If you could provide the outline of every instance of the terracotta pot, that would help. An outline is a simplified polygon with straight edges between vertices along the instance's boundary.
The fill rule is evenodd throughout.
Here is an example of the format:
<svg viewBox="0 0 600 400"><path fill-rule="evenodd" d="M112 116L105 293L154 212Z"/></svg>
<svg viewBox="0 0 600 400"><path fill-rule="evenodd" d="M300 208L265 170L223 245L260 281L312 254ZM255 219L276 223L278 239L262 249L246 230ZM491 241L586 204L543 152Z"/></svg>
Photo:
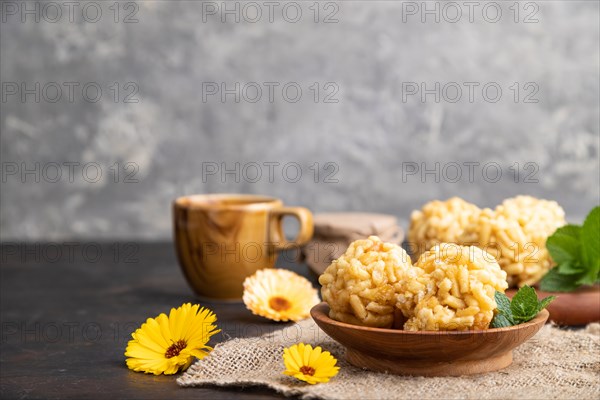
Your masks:
<svg viewBox="0 0 600 400"><path fill-rule="evenodd" d="M600 285L582 287L573 292L568 293L558 292L546 292L536 288L539 299L552 295L557 297L547 308L550 314L550 320L560 325L585 325L592 322L600 322ZM512 297L516 293L517 289L509 289L506 293L508 297Z"/></svg>

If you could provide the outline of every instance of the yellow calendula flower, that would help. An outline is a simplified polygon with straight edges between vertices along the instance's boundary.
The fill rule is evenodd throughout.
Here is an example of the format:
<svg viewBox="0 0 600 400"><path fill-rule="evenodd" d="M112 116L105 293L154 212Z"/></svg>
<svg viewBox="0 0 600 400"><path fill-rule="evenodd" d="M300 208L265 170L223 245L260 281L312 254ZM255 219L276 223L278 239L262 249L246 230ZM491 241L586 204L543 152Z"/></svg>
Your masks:
<svg viewBox="0 0 600 400"><path fill-rule="evenodd" d="M127 367L133 370L158 375L162 373L167 374L172 374L188 368L195 358L202 359L213 349L207 344L211 336L219 332L215 324L217 318L213 312L198 305L187 303L176 309L172 308L169 315L162 313L157 318L148 318L146 322L131 335L133 339L129 341L125 352Z"/></svg>
<svg viewBox="0 0 600 400"><path fill-rule="evenodd" d="M276 321L298 321L309 317L311 308L319 302L318 292L308 280L289 270L277 269L262 269L246 279L243 284L244 288L243 300L247 308L254 314Z"/></svg>
<svg viewBox="0 0 600 400"><path fill-rule="evenodd" d="M321 347L317 347L313 349L311 345L307 345L303 343L300 343L284 349L283 359L286 369L283 374L297 378L310 384L323 383L327 382L339 372L339 367L335 366L338 361L327 351L322 351Z"/></svg>

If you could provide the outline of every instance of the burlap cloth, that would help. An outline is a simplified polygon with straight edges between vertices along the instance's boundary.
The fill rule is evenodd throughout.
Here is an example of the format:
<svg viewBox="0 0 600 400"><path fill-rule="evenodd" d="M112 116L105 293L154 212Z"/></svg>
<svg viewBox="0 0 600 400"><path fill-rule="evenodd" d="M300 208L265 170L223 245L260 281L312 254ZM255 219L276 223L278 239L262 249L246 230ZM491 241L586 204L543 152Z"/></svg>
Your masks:
<svg viewBox="0 0 600 400"><path fill-rule="evenodd" d="M298 395L305 398L344 399L544 399L600 399L600 324L590 324L585 330L575 331L563 330L547 325L535 336L514 351L514 363L502 371L475 376L438 378L404 377L366 371L349 365L344 359L344 348L335 342L316 326L313 320L309 319L261 337L230 340L216 346L211 355L195 363L176 381L182 386L246 386L265 385L287 396ZM282 358L283 348L299 342L320 345L337 357L340 368L340 373L325 384L310 385L282 374L284 367Z"/></svg>

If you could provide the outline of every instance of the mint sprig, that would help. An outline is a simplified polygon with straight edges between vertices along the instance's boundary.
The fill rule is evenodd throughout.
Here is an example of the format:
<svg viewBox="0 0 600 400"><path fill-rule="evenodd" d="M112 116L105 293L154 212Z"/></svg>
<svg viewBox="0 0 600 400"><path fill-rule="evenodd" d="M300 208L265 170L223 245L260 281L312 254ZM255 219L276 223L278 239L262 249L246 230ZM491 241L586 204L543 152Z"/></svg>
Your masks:
<svg viewBox="0 0 600 400"><path fill-rule="evenodd" d="M592 285L600 281L600 206L594 208L587 216L582 226L569 224L556 230L546 241L546 246L553 260L557 265L545 275L540 284L540 288L546 291L569 292L575 290L583 285Z"/></svg>
<svg viewBox="0 0 600 400"><path fill-rule="evenodd" d="M540 311L548 306L556 297L551 295L539 301L534 288L526 285L519 289L511 301L505 294L497 291L495 293L495 299L497 306L495 315L490 325L491 328L499 328L517 325L527 322L534 318Z"/></svg>

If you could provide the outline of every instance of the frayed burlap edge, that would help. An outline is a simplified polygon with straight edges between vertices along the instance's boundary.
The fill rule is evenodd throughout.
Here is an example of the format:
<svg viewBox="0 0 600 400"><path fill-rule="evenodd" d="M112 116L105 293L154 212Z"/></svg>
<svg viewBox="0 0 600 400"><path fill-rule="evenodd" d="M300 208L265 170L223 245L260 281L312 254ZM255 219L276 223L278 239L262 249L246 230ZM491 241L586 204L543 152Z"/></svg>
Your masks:
<svg viewBox="0 0 600 400"><path fill-rule="evenodd" d="M371 372L351 366L344 359L345 349L329 337L309 319L261 337L233 339L218 345L209 356L195 363L177 381L180 386L266 386L286 396L300 396L304 398L345 399L518 399L600 399L600 324L591 324L584 330L578 331L564 330L547 325L538 334L515 350L513 364L504 370L476 376L427 378L419 377L405 377ZM282 374L284 368L282 356L283 348L299 342L322 346L339 359L340 373L325 384L310 385Z"/></svg>

